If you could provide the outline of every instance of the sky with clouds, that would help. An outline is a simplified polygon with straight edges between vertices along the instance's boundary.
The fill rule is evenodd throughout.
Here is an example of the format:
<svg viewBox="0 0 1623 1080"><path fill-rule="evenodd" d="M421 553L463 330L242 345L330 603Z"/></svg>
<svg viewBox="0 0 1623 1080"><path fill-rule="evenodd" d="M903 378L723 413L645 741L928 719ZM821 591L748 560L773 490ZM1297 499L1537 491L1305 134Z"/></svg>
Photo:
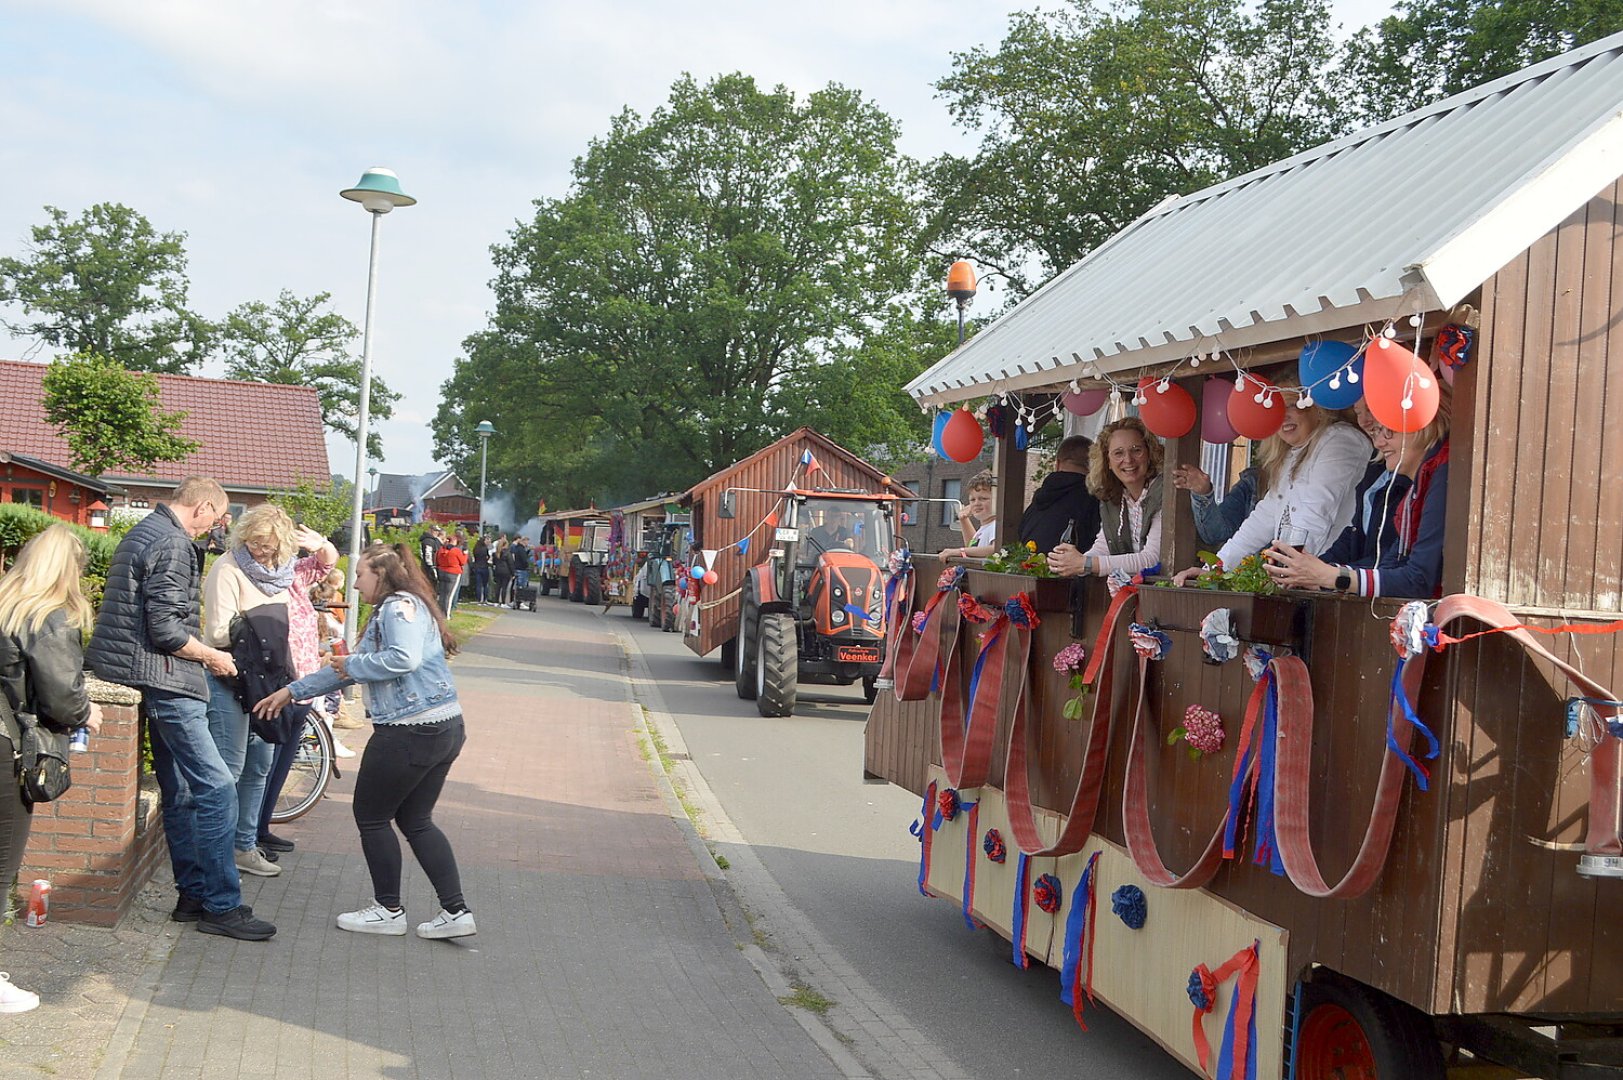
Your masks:
<svg viewBox="0 0 1623 1080"><path fill-rule="evenodd" d="M860 90L902 123L904 151L919 157L970 147L931 88L950 69L952 52L1000 40L1009 13L1035 3L983 0L949 7L926 0L827 0L815 5L716 0L700 4L627 0L364 4L348 0L289 0L252 4L222 0L0 0L0 254L20 254L47 203L76 214L95 202L119 201L146 215L159 230L186 233L193 308L214 319L245 300L272 300L283 287L302 295L331 291L336 308L359 326L364 311L368 233L365 211L336 195L371 165L391 167L420 204L384 219L374 346L375 370L406 397L381 427L387 472L427 472L433 465L428 427L463 337L483 325L489 305L490 251L537 198L565 194L571 162L623 106L650 113L684 71L701 79L736 70L805 93L834 81ZM1334 7L1344 27L1361 27L1389 10L1381 0L1339 0ZM334 436L328 448L335 471L353 471L354 445ZM38 356L29 343L0 336L0 356Z"/></svg>

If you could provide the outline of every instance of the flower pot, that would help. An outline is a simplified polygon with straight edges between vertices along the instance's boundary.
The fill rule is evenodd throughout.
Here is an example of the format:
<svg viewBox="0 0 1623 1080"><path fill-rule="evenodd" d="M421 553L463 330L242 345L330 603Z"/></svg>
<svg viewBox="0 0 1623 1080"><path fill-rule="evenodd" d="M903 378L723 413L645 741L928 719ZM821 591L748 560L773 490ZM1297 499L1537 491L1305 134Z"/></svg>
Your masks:
<svg viewBox="0 0 1623 1080"><path fill-rule="evenodd" d="M1025 592L1031 597L1033 605L1038 612L1068 612L1071 608L1072 579L1066 578L1041 578L1024 575L995 573L977 570L972 567L967 582L968 589L977 597L985 601L1003 602L1020 592Z"/></svg>

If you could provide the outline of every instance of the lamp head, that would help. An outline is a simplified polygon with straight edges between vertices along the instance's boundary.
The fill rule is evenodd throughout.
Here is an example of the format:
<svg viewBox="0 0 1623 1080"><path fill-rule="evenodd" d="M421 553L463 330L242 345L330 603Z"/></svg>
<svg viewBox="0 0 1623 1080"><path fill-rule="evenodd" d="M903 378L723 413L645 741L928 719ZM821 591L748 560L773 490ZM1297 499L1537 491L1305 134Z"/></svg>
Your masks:
<svg viewBox="0 0 1623 1080"><path fill-rule="evenodd" d="M416 199L405 194L395 173L387 168L375 167L365 171L355 186L340 192L342 197L359 203L370 212L378 214L388 213L394 208L415 205Z"/></svg>
<svg viewBox="0 0 1623 1080"><path fill-rule="evenodd" d="M961 301L967 301L975 295L977 288L976 276L971 263L967 260L957 260L950 266L947 281L947 292L950 298Z"/></svg>
<svg viewBox="0 0 1623 1080"><path fill-rule="evenodd" d="M478 423L474 432L482 438L487 438L495 434L496 430L489 420Z"/></svg>

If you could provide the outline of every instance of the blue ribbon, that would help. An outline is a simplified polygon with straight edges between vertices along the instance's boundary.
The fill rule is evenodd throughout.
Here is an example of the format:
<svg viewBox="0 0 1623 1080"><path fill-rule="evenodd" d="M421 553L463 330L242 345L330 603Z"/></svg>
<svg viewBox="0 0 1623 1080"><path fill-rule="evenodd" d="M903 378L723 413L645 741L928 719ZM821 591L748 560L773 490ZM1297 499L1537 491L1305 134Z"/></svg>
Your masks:
<svg viewBox="0 0 1623 1080"><path fill-rule="evenodd" d="M1084 952L1084 941L1087 929L1088 899L1094 887L1093 877L1096 863L1099 856L1097 852L1089 858L1072 898L1072 906L1067 918L1064 935L1061 978L1062 988L1061 999L1064 1004L1075 1006L1074 989L1077 974Z"/></svg>
<svg viewBox="0 0 1623 1080"><path fill-rule="evenodd" d="M1253 861L1256 865L1267 865L1275 876L1284 876L1285 870L1279 850L1275 826L1275 774L1276 770L1279 716L1278 703L1278 684L1270 665L1264 675L1267 682L1265 701L1263 730L1260 735L1258 766L1258 802Z"/></svg>
<svg viewBox="0 0 1623 1080"><path fill-rule="evenodd" d="M1423 756L1428 760L1437 758L1440 753L1440 743L1435 735L1422 721L1411 705L1403 689L1402 678L1407 658L1399 658L1392 682L1392 701L1400 706L1407 720L1427 740L1428 750ZM1425 769L1402 748L1397 739L1391 709L1388 709L1387 746L1413 774L1421 791L1428 791L1428 778Z"/></svg>
<svg viewBox="0 0 1623 1080"><path fill-rule="evenodd" d="M973 897L972 878L973 861L977 853L978 839L974 816L965 820L968 826L966 844L965 869L961 892L963 917L968 930L979 930L981 926L971 913ZM966 814L978 808L978 802L960 802L960 812Z"/></svg>
<svg viewBox="0 0 1623 1080"><path fill-rule="evenodd" d="M970 718L973 714L974 704L977 696L980 678L987 658L995 648L1001 644L1002 627L998 624L986 638L973 666L968 691L968 706L964 711L964 727L968 728Z"/></svg>
<svg viewBox="0 0 1623 1080"><path fill-rule="evenodd" d="M1244 1077L1235 1077L1233 1067L1233 1050L1237 1009L1240 995L1237 991L1231 995L1231 1002L1225 1023L1223 1036L1217 1058L1216 1080L1257 1080L1257 1037L1256 1022L1257 1004L1254 1000L1247 1022L1249 1031Z"/></svg>
<svg viewBox="0 0 1623 1080"><path fill-rule="evenodd" d="M1224 851L1226 855L1237 850L1247 779L1250 772L1250 763L1261 748L1255 739L1248 747L1231 781L1228 799L1228 813L1224 828ZM1270 664L1272 657L1266 650L1254 647L1254 651L1262 666L1261 679L1271 679Z"/></svg>
<svg viewBox="0 0 1623 1080"><path fill-rule="evenodd" d="M1029 895L1029 870L1030 856L1022 851L1018 856L1011 930L1013 952L1012 961L1015 966L1026 969L1030 963L1025 951L1025 928Z"/></svg>
<svg viewBox="0 0 1623 1080"><path fill-rule="evenodd" d="M926 789L920 819L910 825L910 834L919 839L921 846L920 862L918 876L918 888L921 895L930 896L926 886L928 866L925 860L924 829L934 827L928 824L932 805L935 801L936 784L932 781Z"/></svg>
<svg viewBox="0 0 1623 1080"><path fill-rule="evenodd" d="M869 613L856 604L847 603L844 607L845 612L860 623L866 623L870 621Z"/></svg>

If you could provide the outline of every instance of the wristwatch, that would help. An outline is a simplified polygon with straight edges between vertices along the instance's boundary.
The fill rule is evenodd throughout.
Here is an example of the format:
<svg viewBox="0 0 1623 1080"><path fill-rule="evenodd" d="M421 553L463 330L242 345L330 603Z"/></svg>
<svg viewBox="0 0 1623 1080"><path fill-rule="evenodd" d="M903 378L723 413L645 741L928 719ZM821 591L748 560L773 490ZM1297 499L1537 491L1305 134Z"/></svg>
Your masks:
<svg viewBox="0 0 1623 1080"><path fill-rule="evenodd" d="M1348 592L1352 589L1354 581L1353 575L1348 567L1338 565L1334 588L1343 593Z"/></svg>

